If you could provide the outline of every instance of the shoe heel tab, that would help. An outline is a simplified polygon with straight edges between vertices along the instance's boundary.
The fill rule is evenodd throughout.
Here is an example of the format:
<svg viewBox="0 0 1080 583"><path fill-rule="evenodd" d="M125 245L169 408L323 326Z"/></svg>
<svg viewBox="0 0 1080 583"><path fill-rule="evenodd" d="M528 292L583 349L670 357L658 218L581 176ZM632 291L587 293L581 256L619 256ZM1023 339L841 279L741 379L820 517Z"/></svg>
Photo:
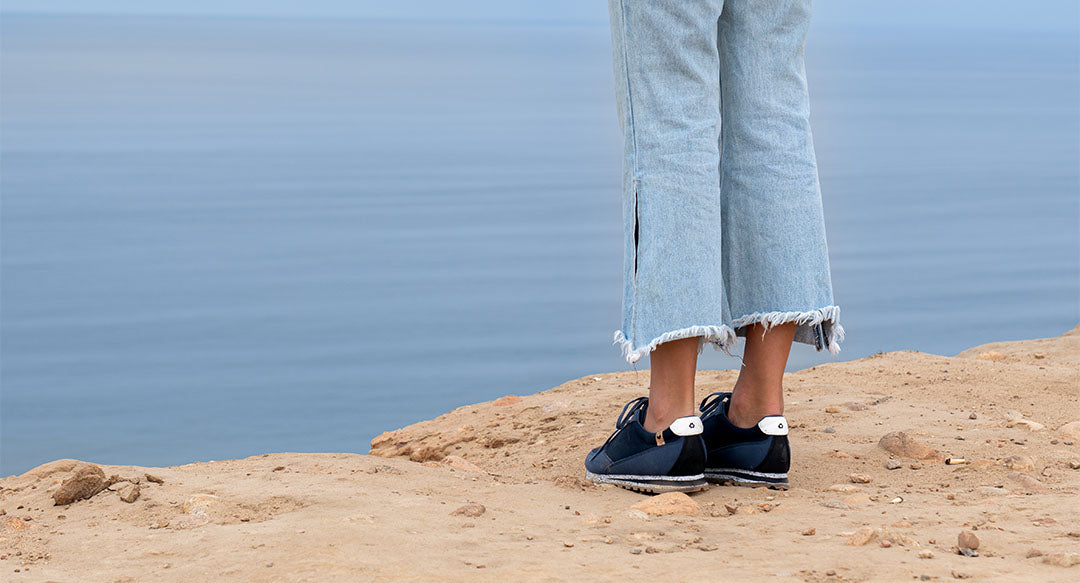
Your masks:
<svg viewBox="0 0 1080 583"><path fill-rule="evenodd" d="M669 426L671 432L678 436L685 436L698 435L702 434L703 429L703 425L700 417L695 415L678 418Z"/></svg>
<svg viewBox="0 0 1080 583"><path fill-rule="evenodd" d="M771 415L765 417L758 422L758 427L764 434L774 436L784 436L788 435L789 426L785 417L781 415Z"/></svg>

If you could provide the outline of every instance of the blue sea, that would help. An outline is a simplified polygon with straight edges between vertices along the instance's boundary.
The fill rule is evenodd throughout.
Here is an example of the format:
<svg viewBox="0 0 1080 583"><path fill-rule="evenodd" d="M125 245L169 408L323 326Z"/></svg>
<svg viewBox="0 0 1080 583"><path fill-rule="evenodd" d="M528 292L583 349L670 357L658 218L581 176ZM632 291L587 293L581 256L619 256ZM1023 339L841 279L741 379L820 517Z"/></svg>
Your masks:
<svg viewBox="0 0 1080 583"><path fill-rule="evenodd" d="M469 403L545 389L586 374L647 368L625 364L611 337L621 321L620 139L615 110L609 30L606 25L240 18L7 15L3 18L0 96L0 194L2 198L0 474L18 473L55 458L160 466L281 451L367 452L372 436ZM948 355L984 342L1060 335L1080 321L1080 52L1075 31L914 29L884 24L874 27L814 27L806 51L835 295L848 336L838 357L797 344L789 369L903 348ZM709 348L700 359L700 368L734 368L738 361Z"/></svg>

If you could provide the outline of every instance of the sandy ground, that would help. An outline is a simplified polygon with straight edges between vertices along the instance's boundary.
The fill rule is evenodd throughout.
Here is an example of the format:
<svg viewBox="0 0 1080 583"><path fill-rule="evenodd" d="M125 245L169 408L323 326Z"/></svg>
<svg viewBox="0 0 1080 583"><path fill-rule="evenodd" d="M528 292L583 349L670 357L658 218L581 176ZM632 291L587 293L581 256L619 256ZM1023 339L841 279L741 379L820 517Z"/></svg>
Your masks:
<svg viewBox="0 0 1080 583"><path fill-rule="evenodd" d="M53 497L86 461L58 460L0 480L0 573L4 581L278 581L561 580L770 581L901 581L970 579L976 581L1080 581L1080 422L1080 384L1080 326L1057 338L987 344L950 357L903 350L789 373L785 382L794 456L791 491L715 486L698 494L657 497L583 483L583 456L607 436L623 403L647 387L648 370L590 375L537 394L470 405L374 439L371 453L280 453L170 467L102 466L82 482L90 491L114 483L88 498L57 506ZM888 453L878 441L896 430L926 448L907 451L925 460ZM698 396L732 387L735 372L699 371ZM958 555L957 536L966 529L978 538L977 557ZM945 465L948 457L965 457L965 465Z"/></svg>

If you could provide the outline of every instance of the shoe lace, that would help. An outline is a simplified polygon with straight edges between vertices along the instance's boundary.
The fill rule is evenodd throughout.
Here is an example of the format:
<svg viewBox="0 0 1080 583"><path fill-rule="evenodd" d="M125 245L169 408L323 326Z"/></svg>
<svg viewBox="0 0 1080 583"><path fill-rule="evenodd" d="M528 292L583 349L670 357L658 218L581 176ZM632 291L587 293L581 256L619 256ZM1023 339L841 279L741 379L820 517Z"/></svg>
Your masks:
<svg viewBox="0 0 1080 583"><path fill-rule="evenodd" d="M607 446L614 438L629 422L637 417L642 409L648 406L648 397L638 397L625 404L617 419L616 425L616 429L606 440L601 449Z"/></svg>
<svg viewBox="0 0 1080 583"><path fill-rule="evenodd" d="M732 392L714 392L704 398L699 405L699 409L703 417L709 415L718 410L722 411L723 404L730 399Z"/></svg>

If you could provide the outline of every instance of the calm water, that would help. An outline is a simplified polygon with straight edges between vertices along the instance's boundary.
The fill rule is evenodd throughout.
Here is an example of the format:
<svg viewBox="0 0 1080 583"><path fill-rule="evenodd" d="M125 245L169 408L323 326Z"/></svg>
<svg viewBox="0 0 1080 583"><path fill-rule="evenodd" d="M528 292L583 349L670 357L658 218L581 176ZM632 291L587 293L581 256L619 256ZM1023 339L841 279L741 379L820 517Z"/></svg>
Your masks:
<svg viewBox="0 0 1080 583"><path fill-rule="evenodd" d="M611 342L621 301L620 157L607 26L524 26L176 18L6 17L2 25L2 474L17 473L51 459L69 457L108 463L165 465L283 451L367 451L370 437L466 403L537 391L589 373L629 369ZM1058 335L1080 320L1077 35L817 29L808 47L811 89L836 295L848 333L842 360L897 348L951 354L981 342ZM799 344L792 355L792 370L833 359ZM700 366L727 369L737 362L709 348Z"/></svg>

